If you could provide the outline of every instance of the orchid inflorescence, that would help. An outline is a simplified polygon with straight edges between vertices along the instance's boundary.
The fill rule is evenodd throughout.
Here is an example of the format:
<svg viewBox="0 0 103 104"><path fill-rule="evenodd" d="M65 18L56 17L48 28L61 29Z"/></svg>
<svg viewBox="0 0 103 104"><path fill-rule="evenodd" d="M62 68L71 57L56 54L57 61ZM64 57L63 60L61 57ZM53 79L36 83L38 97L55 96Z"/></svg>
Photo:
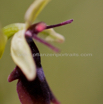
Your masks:
<svg viewBox="0 0 103 104"><path fill-rule="evenodd" d="M16 67L10 75L9 74L8 81L10 82L14 80L18 79L17 88L18 95L20 100L21 104L50 104L51 101L54 104L60 104L54 96L51 91L47 83L41 64L40 54L38 48L37 47L34 42L35 40L45 45L51 49L56 52L59 52L59 49L47 42L50 41L55 41L60 43L64 41L64 37L53 30L54 27L62 26L70 23L74 20L72 19L68 20L64 22L55 25L51 25L49 26L45 24L47 23L41 22L33 24L34 21L40 12L44 7L50 0L35 0L31 6L30 6L25 15L25 23L16 23L8 25L1 29L0 30L0 57L1 57L4 51L7 40L11 38L13 36L12 40L11 41L11 56L13 60L16 65ZM39 32L40 33L45 37L43 38L38 37ZM35 54L39 54L40 55L35 56L33 55Z"/></svg>

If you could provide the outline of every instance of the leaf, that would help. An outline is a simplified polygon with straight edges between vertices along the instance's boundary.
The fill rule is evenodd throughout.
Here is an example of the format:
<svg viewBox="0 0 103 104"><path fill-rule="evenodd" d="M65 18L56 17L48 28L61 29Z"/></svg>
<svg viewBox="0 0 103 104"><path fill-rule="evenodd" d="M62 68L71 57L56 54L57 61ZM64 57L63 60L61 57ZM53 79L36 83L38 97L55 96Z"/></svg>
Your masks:
<svg viewBox="0 0 103 104"><path fill-rule="evenodd" d="M27 28L32 24L37 17L38 15L41 11L46 5L50 0L35 0L32 4L27 11L25 15L26 27Z"/></svg>
<svg viewBox="0 0 103 104"><path fill-rule="evenodd" d="M55 42L53 41L60 43L64 42L65 39L64 36L63 36L60 34L54 31L54 29L47 29L43 31L42 31L40 35L38 36L43 37L45 37L43 38L47 41Z"/></svg>
<svg viewBox="0 0 103 104"><path fill-rule="evenodd" d="M34 61L33 58L31 51L26 41L25 37L24 33L25 35L25 30L20 30L22 31L17 32L14 36L11 42L11 55L16 65L19 66L19 67L29 81L32 81L36 76L36 66Z"/></svg>

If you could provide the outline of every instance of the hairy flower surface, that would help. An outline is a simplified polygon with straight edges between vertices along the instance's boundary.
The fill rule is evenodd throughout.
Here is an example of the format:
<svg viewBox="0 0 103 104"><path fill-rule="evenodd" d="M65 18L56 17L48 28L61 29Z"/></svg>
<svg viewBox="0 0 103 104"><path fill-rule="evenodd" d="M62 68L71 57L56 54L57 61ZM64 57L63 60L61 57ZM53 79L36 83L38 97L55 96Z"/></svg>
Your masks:
<svg viewBox="0 0 103 104"><path fill-rule="evenodd" d="M25 15L25 23L16 23L6 26L2 29L0 29L0 57L1 57L4 51L6 43L9 38L13 36L11 43L11 55L13 60L16 65L16 67L10 75L9 74L8 81L10 82L14 80L18 79L17 88L18 95L20 100L22 104L50 104L51 101L54 104L60 104L56 99L50 89L45 78L45 77L41 63L40 55L35 56L35 54L40 54L38 49L34 41L35 40L45 45L56 52L59 52L59 49L47 42L50 41L55 41L60 43L64 41L64 37L53 30L54 27L62 26L70 23L73 21L72 19L55 25L51 25L49 26L45 24L47 23L41 22L33 24L34 21L40 12L44 7L50 0L35 0L31 6L30 6ZM41 32L44 37L43 39L37 36Z"/></svg>

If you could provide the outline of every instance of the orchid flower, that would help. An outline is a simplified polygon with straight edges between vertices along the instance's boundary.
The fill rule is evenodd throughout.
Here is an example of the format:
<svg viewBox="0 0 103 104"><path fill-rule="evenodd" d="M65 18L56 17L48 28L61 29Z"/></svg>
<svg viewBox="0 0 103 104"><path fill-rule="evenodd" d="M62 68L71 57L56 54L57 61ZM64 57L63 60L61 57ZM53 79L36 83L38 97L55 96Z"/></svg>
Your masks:
<svg viewBox="0 0 103 104"><path fill-rule="evenodd" d="M38 15L45 6L50 0L35 0L31 6L30 6L25 15L25 23L16 23L8 25L1 29L0 30L0 57L1 57L3 53L8 39L12 37L11 44L11 56L13 60L16 65L16 67L10 75L9 74L8 81L10 82L14 80L18 79L17 88L18 95L20 100L21 104L50 104L51 101L54 104L60 104L56 98L55 98L48 85L42 68L41 61L40 57L40 53L37 47L34 42L37 41L45 45L56 52L59 52L59 49L55 47L49 43L47 42L50 41L62 42L64 41L64 37L53 30L54 27L63 26L63 25L71 23L73 20L73 19L68 20L64 22L54 25L47 26L46 23L42 22L37 23L33 24L33 23ZM37 36L40 32L44 36L46 36L43 39ZM39 55L37 56L34 55L38 53Z"/></svg>

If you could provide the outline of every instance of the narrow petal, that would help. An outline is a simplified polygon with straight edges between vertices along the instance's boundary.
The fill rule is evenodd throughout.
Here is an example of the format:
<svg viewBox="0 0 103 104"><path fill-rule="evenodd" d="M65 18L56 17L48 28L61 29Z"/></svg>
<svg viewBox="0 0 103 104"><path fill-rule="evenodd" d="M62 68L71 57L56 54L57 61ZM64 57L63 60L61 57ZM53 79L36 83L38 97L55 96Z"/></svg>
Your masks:
<svg viewBox="0 0 103 104"><path fill-rule="evenodd" d="M69 24L73 22L73 19L69 19L71 20L68 20L58 24L47 26L46 30L47 29L54 28L56 27L63 26Z"/></svg>
<svg viewBox="0 0 103 104"><path fill-rule="evenodd" d="M36 77L36 66L34 61L33 58L30 48L27 43L24 35L25 34L25 30L20 30L22 31L17 32L14 36L11 42L11 55L16 65L19 66L22 71L26 77L27 79L31 81L32 80Z"/></svg>
<svg viewBox="0 0 103 104"><path fill-rule="evenodd" d="M5 46L7 42L7 38L3 33L0 27L0 58L1 58L5 48Z"/></svg>
<svg viewBox="0 0 103 104"><path fill-rule="evenodd" d="M60 50L47 42L44 40L40 38L35 35L34 34L33 39L34 39L39 42L45 45L49 48L56 52L60 52Z"/></svg>
<svg viewBox="0 0 103 104"><path fill-rule="evenodd" d="M32 24L38 15L41 11L46 5L50 0L35 0L31 6L30 6L25 15L26 27L27 28Z"/></svg>

